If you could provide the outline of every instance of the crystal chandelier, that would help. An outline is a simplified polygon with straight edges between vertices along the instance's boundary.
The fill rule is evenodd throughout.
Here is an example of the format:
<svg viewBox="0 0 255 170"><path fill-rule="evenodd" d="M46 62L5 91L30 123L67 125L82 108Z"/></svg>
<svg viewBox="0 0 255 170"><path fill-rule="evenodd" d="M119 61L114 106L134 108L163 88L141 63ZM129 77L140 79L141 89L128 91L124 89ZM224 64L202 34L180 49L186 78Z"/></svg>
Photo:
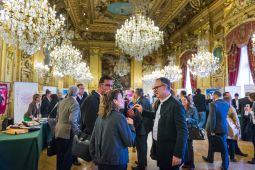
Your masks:
<svg viewBox="0 0 255 170"><path fill-rule="evenodd" d="M49 69L48 65L45 65L41 63L36 63L35 68L35 70L39 77L43 77L47 75L50 69Z"/></svg>
<svg viewBox="0 0 255 170"><path fill-rule="evenodd" d="M53 76L57 79L61 79L65 76L63 74L55 70L54 72L53 70Z"/></svg>
<svg viewBox="0 0 255 170"><path fill-rule="evenodd" d="M47 0L3 0L3 8L0 12L0 34L6 43L13 46L17 46L21 50L23 50L26 54L31 55L38 51L43 47L51 48L58 44L61 36L64 25L65 18L61 14L59 18L56 18L56 14L55 7L51 7Z"/></svg>
<svg viewBox="0 0 255 170"><path fill-rule="evenodd" d="M159 27L155 26L153 21L151 19L144 16L141 13L137 12L137 13L125 21L125 22L117 32L115 36L116 44L116 46L120 48L123 52L133 57L137 60L141 61L146 56L152 53L154 51L152 50L157 50L160 46L160 45L164 43L163 36L163 31L159 31Z"/></svg>
<svg viewBox="0 0 255 170"><path fill-rule="evenodd" d="M118 75L122 77L123 76L127 75L130 71L130 67L128 63L125 61L124 56L121 55L119 60L117 64L116 64L114 68L114 72Z"/></svg>
<svg viewBox="0 0 255 170"><path fill-rule="evenodd" d="M187 61L187 64L192 74L201 77L206 77L210 75L211 73L215 73L218 70L219 66L219 58L213 56L213 54L208 51L209 43L209 41L205 39L199 39L197 43L197 47L198 49L196 54L191 56L193 57Z"/></svg>
<svg viewBox="0 0 255 170"><path fill-rule="evenodd" d="M76 68L73 73L73 76L76 81L82 83L86 83L90 82L93 78L93 77L90 71L89 66L87 66L85 62L83 62L79 63L76 67Z"/></svg>
<svg viewBox="0 0 255 170"><path fill-rule="evenodd" d="M163 77L165 76L163 71L161 69L160 71L160 66L158 65L156 65L156 69L150 74L148 74L144 75L142 79L145 84L153 85L152 84L154 83L155 79L162 77Z"/></svg>
<svg viewBox="0 0 255 170"><path fill-rule="evenodd" d="M174 64L174 60L171 60L169 63L169 65L164 67L164 69L162 71L163 75L171 81L169 82L174 82L180 80L182 77L182 71L179 67Z"/></svg>
<svg viewBox="0 0 255 170"><path fill-rule="evenodd" d="M55 71L59 71L58 72L63 74L64 75L73 75L73 73L76 68L81 61L82 57L81 52L73 46L72 46L70 41L65 41L59 46L55 47L53 51L50 53L51 63L54 67Z"/></svg>

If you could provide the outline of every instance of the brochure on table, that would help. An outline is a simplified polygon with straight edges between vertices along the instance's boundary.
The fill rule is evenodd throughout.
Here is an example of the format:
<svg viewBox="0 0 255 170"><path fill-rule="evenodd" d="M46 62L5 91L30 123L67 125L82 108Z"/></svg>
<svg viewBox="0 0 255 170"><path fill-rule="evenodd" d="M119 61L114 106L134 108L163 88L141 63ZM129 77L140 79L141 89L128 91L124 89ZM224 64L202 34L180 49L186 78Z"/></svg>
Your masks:
<svg viewBox="0 0 255 170"><path fill-rule="evenodd" d="M23 121L24 114L27 110L29 105L32 101L32 98L34 94L38 93L38 83L26 82L14 82L14 87L13 85L14 91L14 123Z"/></svg>

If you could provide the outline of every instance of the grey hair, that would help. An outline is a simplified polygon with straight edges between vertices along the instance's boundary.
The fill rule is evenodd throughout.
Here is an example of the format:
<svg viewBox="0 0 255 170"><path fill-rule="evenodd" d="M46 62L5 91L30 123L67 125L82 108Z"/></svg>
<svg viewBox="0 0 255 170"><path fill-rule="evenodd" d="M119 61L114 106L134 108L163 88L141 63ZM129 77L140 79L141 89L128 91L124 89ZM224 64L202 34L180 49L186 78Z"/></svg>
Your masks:
<svg viewBox="0 0 255 170"><path fill-rule="evenodd" d="M68 96L72 96L73 97L77 96L78 92L78 87L74 86L70 86L72 87L69 87L68 92Z"/></svg>

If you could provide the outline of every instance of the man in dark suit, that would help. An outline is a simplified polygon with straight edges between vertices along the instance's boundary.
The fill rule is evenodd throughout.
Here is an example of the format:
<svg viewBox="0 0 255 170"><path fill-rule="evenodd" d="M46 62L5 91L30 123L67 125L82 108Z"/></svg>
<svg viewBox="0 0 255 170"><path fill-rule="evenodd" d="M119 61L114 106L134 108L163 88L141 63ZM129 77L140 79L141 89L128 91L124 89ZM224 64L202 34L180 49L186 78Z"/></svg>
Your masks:
<svg viewBox="0 0 255 170"><path fill-rule="evenodd" d="M229 165L228 151L226 137L227 137L228 129L227 117L229 108L230 107L228 103L221 99L220 98L222 94L218 91L214 91L213 96L214 102L211 102L209 108L209 116L207 122L206 128L208 136L209 147L208 152L208 156L206 157L202 156L203 159L207 162L213 163L214 159L214 152L220 150L222 159L222 169L227 170Z"/></svg>
<svg viewBox="0 0 255 170"><path fill-rule="evenodd" d="M113 81L111 77L107 76L102 76L99 81L98 87L97 91L93 90L89 96L85 99L81 106L81 129L84 133L88 134L92 134L92 130L93 132L95 122L98 116L99 106L100 100L100 96L105 94L106 92L111 90L113 85ZM94 166L92 161L88 162L87 163L87 169L93 168Z"/></svg>
<svg viewBox="0 0 255 170"><path fill-rule="evenodd" d="M196 93L193 98L193 100L194 104L197 109L199 118L198 125L200 128L204 128L204 127L206 120L206 104L205 95L201 94L201 89L197 89L196 92Z"/></svg>
<svg viewBox="0 0 255 170"><path fill-rule="evenodd" d="M236 110L238 115L239 113L240 115L240 106L239 102L240 104L239 95L238 93L235 93L234 97L236 98L232 99L231 104Z"/></svg>
<svg viewBox="0 0 255 170"><path fill-rule="evenodd" d="M156 157L157 162L157 166L159 166L160 170L178 170L180 165L182 164L186 146L187 140L187 134L188 134L185 117L185 110L182 104L176 98L171 95L170 90L170 81L166 78L162 77L155 80L155 83L153 89L155 96L161 101L156 110L156 113L144 110L141 105L137 104L135 106L139 112L142 112L143 116L150 117L151 119L155 119L154 123L152 137L153 135L153 140L154 152L151 154Z"/></svg>
<svg viewBox="0 0 255 170"><path fill-rule="evenodd" d="M40 109L42 117L46 118L46 116L47 118L50 111L49 108L50 107L51 97L50 98L51 94L51 91L48 89L46 89L46 93L44 97L42 98L41 107Z"/></svg>
<svg viewBox="0 0 255 170"><path fill-rule="evenodd" d="M137 164L139 164L135 167L132 167L133 170L145 170L145 168L147 165L147 140L148 134L152 129L153 124L153 120L146 117L145 117L139 113L134 116L134 124L136 132L135 145L137 149L137 157L138 159ZM135 90L134 97L136 99L135 104L139 104L146 110L151 111L152 109L149 100L144 96L142 88L138 88Z"/></svg>
<svg viewBox="0 0 255 170"><path fill-rule="evenodd" d="M77 95L76 99L78 102L80 106L81 106L83 102L86 98L88 95L86 91L85 93L85 88L83 84L78 84L77 86L79 89L78 95Z"/></svg>
<svg viewBox="0 0 255 170"><path fill-rule="evenodd" d="M245 110L243 110L247 107L252 108L252 102L249 98L248 95L249 97L249 92L248 94L247 92L246 97L240 99L240 108L241 120L243 120L239 123L241 123L241 136L242 140L247 140L245 141L249 140L249 137L246 132L247 126L250 120L250 117L247 115L245 115Z"/></svg>

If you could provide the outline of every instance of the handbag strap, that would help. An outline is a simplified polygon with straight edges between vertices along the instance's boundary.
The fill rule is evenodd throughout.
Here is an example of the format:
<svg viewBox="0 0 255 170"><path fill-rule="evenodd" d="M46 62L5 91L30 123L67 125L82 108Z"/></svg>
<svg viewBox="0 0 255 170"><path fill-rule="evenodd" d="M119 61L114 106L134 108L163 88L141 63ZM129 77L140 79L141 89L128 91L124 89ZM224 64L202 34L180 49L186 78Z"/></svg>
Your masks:
<svg viewBox="0 0 255 170"><path fill-rule="evenodd" d="M50 111L49 115L51 115L51 114L56 107L57 107L58 103L57 102L51 111Z"/></svg>

